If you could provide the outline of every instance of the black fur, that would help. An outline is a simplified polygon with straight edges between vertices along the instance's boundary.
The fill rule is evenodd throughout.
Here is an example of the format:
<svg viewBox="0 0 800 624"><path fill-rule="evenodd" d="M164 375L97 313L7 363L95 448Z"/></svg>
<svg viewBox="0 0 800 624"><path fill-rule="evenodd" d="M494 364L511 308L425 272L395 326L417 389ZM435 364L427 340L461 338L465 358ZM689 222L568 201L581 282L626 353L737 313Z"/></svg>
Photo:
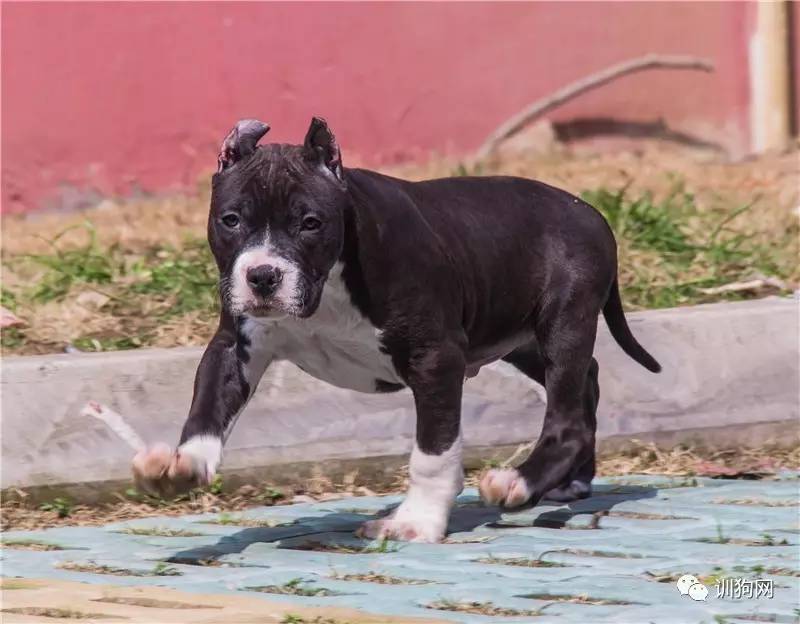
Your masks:
<svg viewBox="0 0 800 624"><path fill-rule="evenodd" d="M512 177L460 177L412 183L367 170L343 168L336 140L323 121L315 119L303 146L267 145L248 151L230 147L228 154L243 155L214 176L208 231L210 244L221 273L223 302L231 268L239 252L269 231L273 246L303 269L303 306L298 317L313 316L329 271L337 261L343 262L343 279L355 307L381 331L382 349L390 355L397 373L413 392L417 410L417 444L424 453L439 454L451 446L458 435L463 380L484 364L503 358L546 387L548 401L543 431L533 452L519 468L533 491L533 503L551 489L594 477L598 363L592 357L599 313L603 312L614 338L631 357L654 373L661 367L636 341L626 323L618 290L616 243L607 222L591 205L568 193L540 182ZM223 309L220 327L200 365L192 410L182 439L201 430L217 433L248 396L251 389L235 378L241 353L232 316ZM303 232L299 225L309 213L323 225L312 233ZM394 391L400 386L376 378L375 392ZM233 212L241 223L232 229L222 218Z"/></svg>

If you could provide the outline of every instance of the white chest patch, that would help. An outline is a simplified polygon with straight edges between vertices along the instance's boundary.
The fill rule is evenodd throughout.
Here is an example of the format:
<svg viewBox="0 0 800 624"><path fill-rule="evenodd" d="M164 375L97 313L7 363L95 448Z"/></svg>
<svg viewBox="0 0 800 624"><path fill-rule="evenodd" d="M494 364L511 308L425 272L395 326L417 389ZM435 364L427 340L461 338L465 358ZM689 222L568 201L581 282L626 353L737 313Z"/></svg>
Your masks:
<svg viewBox="0 0 800 624"><path fill-rule="evenodd" d="M404 383L396 371L389 356L380 350L379 330L352 305L349 294L341 277L342 266L338 263L331 271L323 291L318 310L308 319L285 318L271 323L267 338L274 347L276 358L288 360L312 376L336 386L363 392L376 392L376 382L381 381L396 384Z"/></svg>

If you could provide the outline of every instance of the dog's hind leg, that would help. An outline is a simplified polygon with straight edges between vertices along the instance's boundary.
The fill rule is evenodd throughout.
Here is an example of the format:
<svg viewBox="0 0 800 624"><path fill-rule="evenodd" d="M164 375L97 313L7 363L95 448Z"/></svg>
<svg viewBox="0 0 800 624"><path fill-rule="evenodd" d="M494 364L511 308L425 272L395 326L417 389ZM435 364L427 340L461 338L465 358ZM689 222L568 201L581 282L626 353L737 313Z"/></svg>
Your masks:
<svg viewBox="0 0 800 624"><path fill-rule="evenodd" d="M595 445L593 444L589 455L585 461L574 466L569 477L562 484L546 493L544 498L561 502L567 502L591 496L591 483L595 475L596 467L596 458ZM587 377L584 393L585 410L584 415L593 435L596 433L597 424L596 412L599 401L598 366L596 359L592 358Z"/></svg>
<svg viewBox="0 0 800 624"><path fill-rule="evenodd" d="M488 502L512 507L546 498L562 501L567 501L590 496L595 469L595 452L596 412L599 395L597 379L598 365L592 355L596 326L585 322L578 322L577 326L567 327L562 323L555 323L539 345L535 342L515 350L503 359L546 388L548 403L542 432L531 455L517 469L497 469L489 471L481 482L481 493Z"/></svg>

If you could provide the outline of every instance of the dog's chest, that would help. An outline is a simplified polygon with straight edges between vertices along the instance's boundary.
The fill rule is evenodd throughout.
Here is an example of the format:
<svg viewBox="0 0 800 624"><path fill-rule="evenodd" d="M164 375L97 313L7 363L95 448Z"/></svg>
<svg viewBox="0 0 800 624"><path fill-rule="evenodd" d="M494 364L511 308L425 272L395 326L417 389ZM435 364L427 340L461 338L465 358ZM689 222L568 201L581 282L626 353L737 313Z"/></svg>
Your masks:
<svg viewBox="0 0 800 624"><path fill-rule="evenodd" d="M325 286L319 307L309 319L284 319L273 329L277 356L290 361L310 375L339 387L366 392L382 391L394 385L403 384L392 363L390 356L382 351L379 332L351 303L350 296L342 281L338 265L331 273Z"/></svg>

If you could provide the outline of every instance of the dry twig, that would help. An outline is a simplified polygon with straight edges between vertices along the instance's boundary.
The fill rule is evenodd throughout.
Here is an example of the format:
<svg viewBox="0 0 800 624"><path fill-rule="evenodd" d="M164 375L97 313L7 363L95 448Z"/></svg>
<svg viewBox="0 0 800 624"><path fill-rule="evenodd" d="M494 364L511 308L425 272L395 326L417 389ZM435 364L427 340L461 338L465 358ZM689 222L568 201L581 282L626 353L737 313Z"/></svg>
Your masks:
<svg viewBox="0 0 800 624"><path fill-rule="evenodd" d="M478 159L488 156L503 142L518 132L532 121L545 113L586 92L608 83L622 76L647 69L658 68L698 70L709 72L715 68L710 61L698 57L650 54L614 65L576 81L533 103L507 120L490 134L478 151Z"/></svg>

